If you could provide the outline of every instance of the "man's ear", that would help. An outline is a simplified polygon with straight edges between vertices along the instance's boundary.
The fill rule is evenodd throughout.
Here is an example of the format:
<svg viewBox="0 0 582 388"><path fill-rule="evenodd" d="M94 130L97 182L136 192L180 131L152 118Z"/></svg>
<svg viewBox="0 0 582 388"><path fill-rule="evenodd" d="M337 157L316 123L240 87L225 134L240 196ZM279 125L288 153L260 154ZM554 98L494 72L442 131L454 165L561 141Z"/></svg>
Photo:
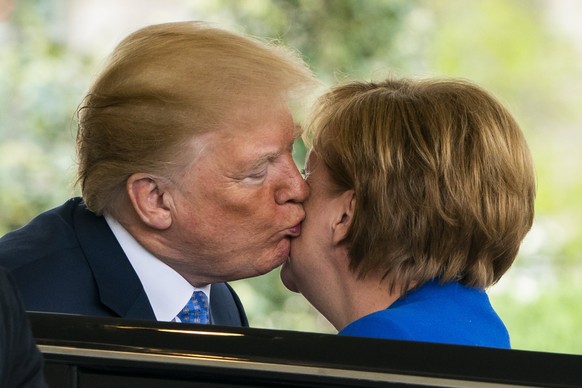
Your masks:
<svg viewBox="0 0 582 388"><path fill-rule="evenodd" d="M338 198L334 199L334 201L338 201L338 206L337 217L333 226L333 242L337 244L341 243L347 235L349 228L352 223L356 202L355 194L354 190L347 190L341 194Z"/></svg>
<svg viewBox="0 0 582 388"><path fill-rule="evenodd" d="M135 173L128 178L126 187L130 201L136 213L143 223L155 229L164 230L171 226L172 220L170 205L171 201L171 195L161 183L160 179L148 174L139 173Z"/></svg>

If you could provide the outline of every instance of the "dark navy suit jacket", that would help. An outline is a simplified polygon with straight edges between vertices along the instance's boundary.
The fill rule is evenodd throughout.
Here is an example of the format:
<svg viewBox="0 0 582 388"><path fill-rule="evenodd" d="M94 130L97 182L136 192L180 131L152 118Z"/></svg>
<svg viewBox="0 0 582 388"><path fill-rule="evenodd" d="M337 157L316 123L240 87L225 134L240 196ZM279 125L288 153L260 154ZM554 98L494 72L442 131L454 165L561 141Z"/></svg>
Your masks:
<svg viewBox="0 0 582 388"><path fill-rule="evenodd" d="M103 217L97 216L86 208L81 198L72 198L61 206L41 214L21 228L7 234L0 239L0 266L8 268L17 282L26 310L100 316L109 316L135 319L156 320L155 316L140 280ZM232 288L227 283L216 283L211 286L211 317L213 324L231 326L248 326L248 322L240 300Z"/></svg>
<svg viewBox="0 0 582 388"><path fill-rule="evenodd" d="M47 387L43 372L43 357L36 345L31 332L30 325L22 304L16 285L8 272L0 268L0 387L25 387L34 388Z"/></svg>

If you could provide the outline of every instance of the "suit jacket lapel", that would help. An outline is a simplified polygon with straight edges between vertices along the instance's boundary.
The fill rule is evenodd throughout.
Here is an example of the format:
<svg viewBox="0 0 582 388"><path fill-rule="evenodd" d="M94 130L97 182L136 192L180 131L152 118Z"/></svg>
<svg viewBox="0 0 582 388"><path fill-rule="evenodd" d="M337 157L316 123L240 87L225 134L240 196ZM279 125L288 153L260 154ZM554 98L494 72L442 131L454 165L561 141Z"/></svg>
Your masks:
<svg viewBox="0 0 582 388"><path fill-rule="evenodd" d="M102 303L120 317L134 319L141 319L156 320L155 316L142 285L138 277L115 237L109 228L104 218L97 216L86 208L83 202L80 202L74 215L74 225L78 239L89 265L93 272Z"/></svg>
<svg viewBox="0 0 582 388"><path fill-rule="evenodd" d="M210 308L212 323L216 325L231 326L248 326L248 321L242 305L238 297L232 288L228 285L224 283L217 283L212 285L211 289Z"/></svg>

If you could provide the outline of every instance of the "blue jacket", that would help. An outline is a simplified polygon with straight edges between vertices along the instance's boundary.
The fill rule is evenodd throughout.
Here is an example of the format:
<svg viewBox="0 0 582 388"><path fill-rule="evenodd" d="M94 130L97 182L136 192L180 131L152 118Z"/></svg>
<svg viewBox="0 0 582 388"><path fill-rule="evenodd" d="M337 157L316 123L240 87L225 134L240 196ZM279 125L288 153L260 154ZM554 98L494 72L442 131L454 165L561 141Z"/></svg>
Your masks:
<svg viewBox="0 0 582 388"><path fill-rule="evenodd" d="M457 282L451 282L440 284L438 280L433 280L410 292L396 301L386 309L370 314L351 323L341 330L339 334L344 335L451 344L459 345L504 348L510 348L510 340L508 332L504 324L491 305L488 297L484 290L465 286Z"/></svg>

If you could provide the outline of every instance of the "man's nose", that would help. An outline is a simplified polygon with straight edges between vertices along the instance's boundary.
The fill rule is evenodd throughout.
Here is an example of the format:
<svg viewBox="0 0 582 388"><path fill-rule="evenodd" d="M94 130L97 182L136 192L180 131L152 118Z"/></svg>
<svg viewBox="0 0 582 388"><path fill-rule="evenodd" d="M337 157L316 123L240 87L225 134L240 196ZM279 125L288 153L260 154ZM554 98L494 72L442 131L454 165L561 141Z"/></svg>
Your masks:
<svg viewBox="0 0 582 388"><path fill-rule="evenodd" d="M276 192L276 200L278 204L284 204L288 202L301 203L305 201L309 195L309 188L304 180L291 156L289 156L286 162L286 168L285 181Z"/></svg>

